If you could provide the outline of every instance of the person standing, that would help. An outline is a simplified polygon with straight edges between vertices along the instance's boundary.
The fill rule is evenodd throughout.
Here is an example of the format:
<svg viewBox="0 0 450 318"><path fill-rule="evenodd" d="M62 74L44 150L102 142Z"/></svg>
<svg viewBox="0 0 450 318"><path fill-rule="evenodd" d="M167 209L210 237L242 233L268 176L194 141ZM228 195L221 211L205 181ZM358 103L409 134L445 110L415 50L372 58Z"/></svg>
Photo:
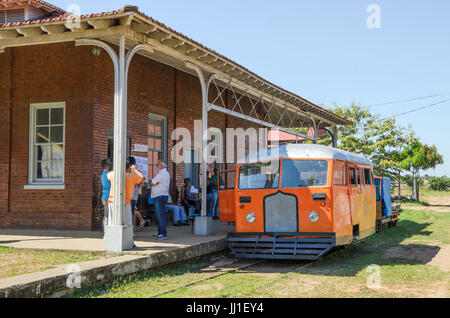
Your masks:
<svg viewBox="0 0 450 318"><path fill-rule="evenodd" d="M123 225L129 226L133 226L132 218L131 205L131 200L132 196L135 186L145 181L145 176L133 165L130 166L127 162L125 178L125 209L122 221ZM107 179L111 182L111 187L109 199L108 198L109 209L113 212L114 192L114 172L107 173Z"/></svg>
<svg viewBox="0 0 450 318"><path fill-rule="evenodd" d="M156 176L151 180L150 185L152 186L151 193L151 198L154 199L156 212L156 216L158 221L158 234L152 237L159 240L164 240L168 239L167 234L167 220L165 212L166 208L165 206L168 200L169 195L170 181L170 176L167 170L166 165L163 161L158 161L157 168L158 172Z"/></svg>
<svg viewBox="0 0 450 318"><path fill-rule="evenodd" d="M218 191L219 181L218 170L215 166L214 171L214 173L211 179L212 193L211 191L212 197L211 203L212 215L214 220L219 219L219 195Z"/></svg>
<svg viewBox="0 0 450 318"><path fill-rule="evenodd" d="M112 183L108 180L107 175L112 169L112 164L110 160L108 159L104 159L101 163L102 169L103 167L103 172L101 176L102 191L102 195L101 199L103 211L102 230L104 232L105 227L112 224L111 223L112 218L111 213L112 211L109 210L108 201L110 194L111 184Z"/></svg>
<svg viewBox="0 0 450 318"><path fill-rule="evenodd" d="M212 187L211 180L208 175L207 182L207 201L208 205L207 212L207 216L212 216L212 199L213 201Z"/></svg>
<svg viewBox="0 0 450 318"><path fill-rule="evenodd" d="M138 194L140 186L141 185L136 185L133 191L133 193L131 199L131 208L133 220L133 225L136 226L136 221L135 213L137 209ZM131 167L136 165L136 159L133 157L129 157L127 160L127 164ZM140 216L140 219L142 219L142 216Z"/></svg>

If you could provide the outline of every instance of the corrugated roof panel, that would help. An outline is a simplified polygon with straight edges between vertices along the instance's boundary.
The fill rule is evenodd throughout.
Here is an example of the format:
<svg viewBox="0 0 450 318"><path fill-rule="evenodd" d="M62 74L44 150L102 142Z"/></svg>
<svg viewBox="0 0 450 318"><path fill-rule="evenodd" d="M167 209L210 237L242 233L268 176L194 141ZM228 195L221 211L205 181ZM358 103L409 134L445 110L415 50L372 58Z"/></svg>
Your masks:
<svg viewBox="0 0 450 318"><path fill-rule="evenodd" d="M9 23L21 22L25 20L25 10L23 9L14 9L12 10L5 10L0 11L0 24Z"/></svg>

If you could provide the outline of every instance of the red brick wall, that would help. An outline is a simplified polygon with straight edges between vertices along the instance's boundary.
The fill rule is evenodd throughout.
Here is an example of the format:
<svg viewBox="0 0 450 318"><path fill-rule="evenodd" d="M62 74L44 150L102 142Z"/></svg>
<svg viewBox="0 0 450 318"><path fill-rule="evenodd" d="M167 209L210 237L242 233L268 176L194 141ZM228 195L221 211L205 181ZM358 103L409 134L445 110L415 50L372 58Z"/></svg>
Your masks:
<svg viewBox="0 0 450 318"><path fill-rule="evenodd" d="M102 171L100 163L107 155L108 136L113 137L114 70L109 56L104 52L98 57L93 57L89 47L75 47L73 43L7 49L0 57L0 71L3 77L0 86L0 118L3 123L0 128L0 227L11 227L89 230L97 229L101 219L99 205L101 190L100 178ZM128 100L128 135L132 140L132 150L135 144L147 144L148 126L148 112L166 116L168 125L168 150L169 172L179 188L183 184L184 164L175 165L170 158L175 141L170 140L172 132L177 126L189 129L194 139L194 120L201 120L201 92L198 78L152 60L136 55L130 66ZM29 103L53 102L66 101L66 143L65 190L23 190L28 181ZM249 127L247 122L212 111L209 115L209 126L222 129L225 134L225 127ZM131 152L136 156L144 156L147 154ZM231 101L228 95L227 101L230 106Z"/></svg>
<svg viewBox="0 0 450 318"><path fill-rule="evenodd" d="M11 81L11 68L12 50L7 49L6 52L0 55L0 74L2 74L2 78L0 82L0 120L2 124L0 126L0 219L2 214L8 210L9 179L10 163L10 127L11 91L10 87Z"/></svg>
<svg viewBox="0 0 450 318"><path fill-rule="evenodd" d="M92 146L92 110L93 92L90 83L92 76L90 67L80 67L80 65L90 65L91 60L90 48L75 48L73 43L46 45L8 49L6 54L0 55L0 65L9 64L12 69L12 77L10 82L11 98L11 127L1 129L11 129L9 170L9 209L2 203L0 214L0 224L4 227L39 228L92 230L92 175L91 168ZM66 109L65 190L25 190L24 186L28 184L29 120L30 103L62 102L66 101ZM8 106L2 99L1 110L2 117L8 114ZM2 189L7 187L4 176L0 181ZM13 55L13 62L7 63L9 55ZM2 139L9 135L2 132ZM0 158L4 167L4 158ZM1 145L8 145L7 141Z"/></svg>

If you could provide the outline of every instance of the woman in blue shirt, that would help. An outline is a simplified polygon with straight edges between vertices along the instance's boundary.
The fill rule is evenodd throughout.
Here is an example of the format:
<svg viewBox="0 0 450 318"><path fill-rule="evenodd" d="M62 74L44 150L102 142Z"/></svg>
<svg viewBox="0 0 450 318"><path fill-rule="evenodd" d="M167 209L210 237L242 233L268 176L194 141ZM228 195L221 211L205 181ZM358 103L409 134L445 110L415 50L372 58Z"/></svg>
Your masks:
<svg viewBox="0 0 450 318"><path fill-rule="evenodd" d="M102 199L101 197L103 208L103 230L106 225L111 225L112 217L108 208L108 201L110 194L111 184L112 183L108 180L107 175L112 169L112 162L108 159L104 159L101 164L103 169L103 172L101 176L102 190Z"/></svg>

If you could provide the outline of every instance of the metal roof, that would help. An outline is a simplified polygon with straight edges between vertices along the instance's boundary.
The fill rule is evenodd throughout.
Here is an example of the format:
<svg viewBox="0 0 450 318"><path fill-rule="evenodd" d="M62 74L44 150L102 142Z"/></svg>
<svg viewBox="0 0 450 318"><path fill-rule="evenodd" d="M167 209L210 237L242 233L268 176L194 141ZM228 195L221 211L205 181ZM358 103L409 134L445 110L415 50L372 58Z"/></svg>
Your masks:
<svg viewBox="0 0 450 318"><path fill-rule="evenodd" d="M63 13L66 11L62 9L47 2L40 0L1 0L0 3L0 9L8 9L11 7L19 7L32 6L37 8L41 8L49 12Z"/></svg>
<svg viewBox="0 0 450 318"><path fill-rule="evenodd" d="M312 114L329 122L323 122L321 127L336 125L350 125L352 122L340 116L270 82L232 60L178 32L140 11L136 7L127 6L119 10L85 15L81 15L81 22L89 22L88 29L93 29L92 21L109 18L119 20L125 17L132 18L128 22L134 32L143 33L149 38L153 39L187 57L193 57L200 63L238 80L244 84L271 95L297 108L303 112ZM35 20L0 25L0 47L4 39L11 40L23 38L23 32L29 30L26 28L41 28L42 30L30 32L30 36L35 34L39 36L41 32L62 33L68 33L62 29L69 17L69 13L63 13L58 16ZM15 36L14 32L16 27L19 32Z"/></svg>
<svg viewBox="0 0 450 318"><path fill-rule="evenodd" d="M313 144L289 144L277 147L265 148L257 151L253 151L237 162L239 163L254 162L283 159L324 159L341 160L361 164L372 165L371 161L361 155L338 149L321 145Z"/></svg>

